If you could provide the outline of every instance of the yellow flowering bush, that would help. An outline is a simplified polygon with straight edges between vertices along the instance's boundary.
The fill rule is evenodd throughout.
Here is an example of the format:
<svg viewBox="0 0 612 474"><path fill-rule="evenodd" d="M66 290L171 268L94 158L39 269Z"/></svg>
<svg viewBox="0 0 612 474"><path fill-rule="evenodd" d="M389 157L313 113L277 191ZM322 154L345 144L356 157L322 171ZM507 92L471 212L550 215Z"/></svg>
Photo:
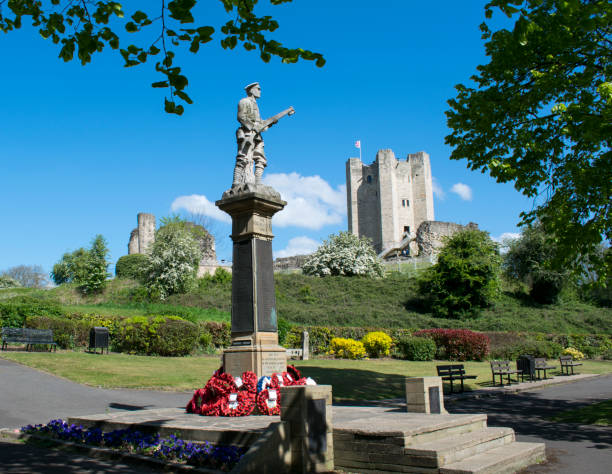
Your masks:
<svg viewBox="0 0 612 474"><path fill-rule="evenodd" d="M581 360L585 358L584 354L580 351L574 348L570 347L567 348L562 351L562 355L566 355L572 356L573 360Z"/></svg>
<svg viewBox="0 0 612 474"><path fill-rule="evenodd" d="M390 350L392 343L392 337L381 331L367 333L362 339L363 345L369 357L374 357L387 356L390 354Z"/></svg>
<svg viewBox="0 0 612 474"><path fill-rule="evenodd" d="M338 358L353 359L360 359L366 357L366 351L363 343L362 342L347 338L332 338L330 345L330 349L329 354L333 355Z"/></svg>

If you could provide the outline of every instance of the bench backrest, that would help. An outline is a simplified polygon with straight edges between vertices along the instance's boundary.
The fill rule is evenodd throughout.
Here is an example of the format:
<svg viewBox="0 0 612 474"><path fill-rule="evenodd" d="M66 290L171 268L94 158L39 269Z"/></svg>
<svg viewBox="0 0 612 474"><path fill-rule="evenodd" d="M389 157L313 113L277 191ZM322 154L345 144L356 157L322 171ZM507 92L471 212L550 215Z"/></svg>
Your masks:
<svg viewBox="0 0 612 474"><path fill-rule="evenodd" d="M28 341L28 329L24 328L16 328L2 327L2 341L25 343L29 342Z"/></svg>
<svg viewBox="0 0 612 474"><path fill-rule="evenodd" d="M442 365L436 366L438 376L461 375L465 375L465 370L463 364L454 364L450 365Z"/></svg>
<svg viewBox="0 0 612 474"><path fill-rule="evenodd" d="M535 358L534 360L536 368L545 367L547 366L547 362L545 358Z"/></svg>
<svg viewBox="0 0 612 474"><path fill-rule="evenodd" d="M561 365L567 365L572 363L573 361L573 359L571 355L563 355L565 356L560 356L559 358Z"/></svg>
<svg viewBox="0 0 612 474"><path fill-rule="evenodd" d="M490 363L492 371L505 371L512 370L511 365L511 361L507 360L494 360L490 362Z"/></svg>
<svg viewBox="0 0 612 474"><path fill-rule="evenodd" d="M53 336L53 331L50 329L29 329L29 342L32 344L50 344L54 343Z"/></svg>

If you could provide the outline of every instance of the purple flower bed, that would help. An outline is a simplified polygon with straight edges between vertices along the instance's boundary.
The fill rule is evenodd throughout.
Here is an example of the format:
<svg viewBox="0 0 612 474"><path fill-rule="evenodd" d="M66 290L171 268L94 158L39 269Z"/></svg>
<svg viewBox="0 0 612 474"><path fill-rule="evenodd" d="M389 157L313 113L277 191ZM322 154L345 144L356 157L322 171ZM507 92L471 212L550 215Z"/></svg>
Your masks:
<svg viewBox="0 0 612 474"><path fill-rule="evenodd" d="M160 438L159 434L146 434L136 430L126 429L103 432L98 428L85 429L81 426L69 425L61 419L51 420L47 425L29 425L21 428L21 433L42 435L61 440L93 446L110 448L137 454L147 455L162 460L177 462L183 462L191 465L226 471L230 471L246 451L246 449L233 446L214 446L206 442L202 443L186 442L172 434L169 438Z"/></svg>

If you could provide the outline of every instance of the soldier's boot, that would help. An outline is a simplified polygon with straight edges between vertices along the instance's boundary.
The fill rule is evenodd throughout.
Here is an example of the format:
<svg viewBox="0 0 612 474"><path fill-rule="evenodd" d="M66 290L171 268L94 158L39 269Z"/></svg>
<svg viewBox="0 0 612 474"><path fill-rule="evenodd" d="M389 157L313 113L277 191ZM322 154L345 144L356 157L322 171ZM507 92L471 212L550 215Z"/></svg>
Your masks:
<svg viewBox="0 0 612 474"><path fill-rule="evenodd" d="M255 177L255 184L258 185L262 183L262 177L265 165L257 163L255 165L255 169L254 173Z"/></svg>

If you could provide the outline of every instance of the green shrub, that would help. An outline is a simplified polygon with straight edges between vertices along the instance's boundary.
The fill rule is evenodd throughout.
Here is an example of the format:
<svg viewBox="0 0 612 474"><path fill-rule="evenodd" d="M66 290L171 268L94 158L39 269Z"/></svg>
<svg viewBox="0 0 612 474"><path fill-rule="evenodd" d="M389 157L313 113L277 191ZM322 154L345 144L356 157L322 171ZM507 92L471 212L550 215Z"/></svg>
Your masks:
<svg viewBox="0 0 612 474"><path fill-rule="evenodd" d="M61 318L45 316L28 316L26 320L26 327L37 329L52 329L54 340L61 349L74 349L78 347L84 347L88 346L90 325L86 322L67 318Z"/></svg>
<svg viewBox="0 0 612 474"><path fill-rule="evenodd" d="M231 343L231 325L226 322L221 322L207 321L198 323L200 327L200 333L208 332L212 338L212 346L219 348L229 347Z"/></svg>
<svg viewBox="0 0 612 474"><path fill-rule="evenodd" d="M185 320L169 317L157 327L157 337L152 338L150 348L151 353L161 356L185 356L191 353L195 348L198 341L199 331L197 325Z"/></svg>
<svg viewBox="0 0 612 474"><path fill-rule="evenodd" d="M139 281L143 281L145 277L145 274L148 263L148 256L145 254L132 254L128 255L125 255L119 258L115 266L115 273L118 278L124 278Z"/></svg>
<svg viewBox="0 0 612 474"><path fill-rule="evenodd" d="M197 342L199 331L197 325L174 316L157 316L153 317L135 316L130 318L123 320L119 329L115 346L119 351L134 354L170 356L179 356L186 355L193 351Z"/></svg>
<svg viewBox="0 0 612 474"><path fill-rule="evenodd" d="M288 322L288 321L283 318L279 318L278 321L278 333L279 345L284 346L286 342L287 338L288 335L292 327L291 323Z"/></svg>
<svg viewBox="0 0 612 474"><path fill-rule="evenodd" d="M23 327L28 316L38 316L59 317L64 316L64 311L58 303L38 299L26 296L18 296L0 302L0 322L2 327Z"/></svg>
<svg viewBox="0 0 612 474"><path fill-rule="evenodd" d="M382 331L377 331L373 332L370 332L363 337L362 341L361 341L369 357L375 358L383 356L387 356L390 354L390 350L392 343L391 337Z"/></svg>
<svg viewBox="0 0 612 474"><path fill-rule="evenodd" d="M463 329L439 329L433 329L421 330L414 333L414 336L421 336L430 337L436 343L437 349L436 358L443 359L463 361L468 360L483 360L489 352L489 338L484 334Z"/></svg>
<svg viewBox="0 0 612 474"><path fill-rule="evenodd" d="M330 345L330 349L329 354L338 358L355 359L363 359L366 355L366 351L362 342L351 339L341 338L332 338Z"/></svg>
<svg viewBox="0 0 612 474"><path fill-rule="evenodd" d="M605 360L612 360L612 349L608 349L602 353L602 359Z"/></svg>
<svg viewBox="0 0 612 474"><path fill-rule="evenodd" d="M499 346L490 352L490 357L493 359L499 359L514 360L523 355L531 355L535 357L542 358L553 359L559 357L563 349L561 345L551 341L527 339L503 346Z"/></svg>
<svg viewBox="0 0 612 474"><path fill-rule="evenodd" d="M396 344L396 351L402 359L413 361L430 361L434 359L437 347L435 343L432 339L425 337L415 337L410 336L406 337L403 337L398 340Z"/></svg>
<svg viewBox="0 0 612 474"><path fill-rule="evenodd" d="M213 343L213 339L212 335L208 332L202 329L199 325L200 332L198 338L198 344L203 351L208 353L212 352L216 349Z"/></svg>

